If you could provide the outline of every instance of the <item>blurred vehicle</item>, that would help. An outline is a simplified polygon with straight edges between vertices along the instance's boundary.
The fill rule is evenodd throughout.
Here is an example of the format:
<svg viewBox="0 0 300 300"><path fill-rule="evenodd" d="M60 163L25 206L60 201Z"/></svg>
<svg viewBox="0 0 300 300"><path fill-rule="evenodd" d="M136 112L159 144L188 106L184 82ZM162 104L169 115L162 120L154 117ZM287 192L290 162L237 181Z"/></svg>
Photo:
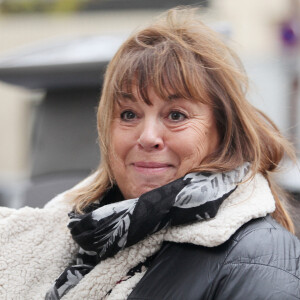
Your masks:
<svg viewBox="0 0 300 300"><path fill-rule="evenodd" d="M12 54L0 58L0 81L32 89L45 90L44 96L36 109L32 134L30 163L31 161L30 180L16 190L16 186L12 187L2 187L2 201L1 205L19 207L26 205L36 207L41 207L53 197L73 186L97 168L100 156L97 143L96 108L99 100L103 75L107 64L124 39L124 36L92 36L66 40L55 40L41 46L26 47ZM14 189L13 193L9 189Z"/></svg>

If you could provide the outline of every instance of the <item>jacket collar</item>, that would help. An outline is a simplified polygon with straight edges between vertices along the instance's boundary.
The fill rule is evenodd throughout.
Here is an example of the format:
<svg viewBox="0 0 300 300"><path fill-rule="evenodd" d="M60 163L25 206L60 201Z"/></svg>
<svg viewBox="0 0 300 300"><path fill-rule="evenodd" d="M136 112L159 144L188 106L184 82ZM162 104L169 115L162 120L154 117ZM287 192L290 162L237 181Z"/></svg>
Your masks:
<svg viewBox="0 0 300 300"><path fill-rule="evenodd" d="M189 243L209 247L217 246L225 242L244 224L253 219L265 216L275 210L275 202L267 181L262 175L258 174L252 179L240 184L236 190L223 202L215 218L206 221L202 221L187 225L168 228L163 240L181 243Z"/></svg>
<svg viewBox="0 0 300 300"><path fill-rule="evenodd" d="M227 241L240 227L251 219L265 216L275 210L275 203L271 192L268 183L262 175L255 175L253 179L239 185L237 189L223 202L215 218L187 225L168 228L151 235L136 244L117 253L114 257L106 259L99 264L74 287L63 299L67 300L76 298L80 295L86 295L82 298L97 299L104 298L108 291L113 290L108 299L122 299L126 298L139 280L140 276L135 276L121 284L116 285L128 272L132 268L142 262L148 257L156 253L160 248L163 241L170 241L180 243L191 243L202 246L211 247L219 245ZM69 211L71 205L65 194L61 194L50 202L46 207L52 210Z"/></svg>
<svg viewBox="0 0 300 300"><path fill-rule="evenodd" d="M268 183L266 179L260 174L256 174L253 178L242 183L236 189L221 205L215 218L190 224L178 226L174 226L162 231L165 241L184 243L190 243L201 246L212 247L220 245L227 241L240 227L249 221L256 218L263 217L275 211L275 202ZM49 202L45 207L57 209L58 207L67 212L71 209L71 202L66 200L68 191L59 195ZM93 174L77 185L72 190L82 187L90 182L96 174Z"/></svg>

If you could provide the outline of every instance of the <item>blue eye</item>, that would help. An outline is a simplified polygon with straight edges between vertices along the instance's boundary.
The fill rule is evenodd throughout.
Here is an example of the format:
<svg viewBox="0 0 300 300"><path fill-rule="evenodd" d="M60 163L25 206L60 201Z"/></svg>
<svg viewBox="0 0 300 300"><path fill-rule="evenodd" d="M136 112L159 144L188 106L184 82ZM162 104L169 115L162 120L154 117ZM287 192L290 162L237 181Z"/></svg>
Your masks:
<svg viewBox="0 0 300 300"><path fill-rule="evenodd" d="M136 114L133 112L128 110L123 112L122 112L120 116L122 120L126 121L131 120L136 118Z"/></svg>
<svg viewBox="0 0 300 300"><path fill-rule="evenodd" d="M186 119L186 115L180 112L176 111L172 111L168 116L168 120L169 119L172 121L182 121Z"/></svg>

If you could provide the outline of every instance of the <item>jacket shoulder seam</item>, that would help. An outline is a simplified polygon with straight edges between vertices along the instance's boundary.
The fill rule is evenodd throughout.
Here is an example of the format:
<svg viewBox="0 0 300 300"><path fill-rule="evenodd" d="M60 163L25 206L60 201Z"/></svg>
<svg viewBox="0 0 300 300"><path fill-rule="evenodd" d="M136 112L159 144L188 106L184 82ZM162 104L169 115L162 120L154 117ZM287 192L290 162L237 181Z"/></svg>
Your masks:
<svg viewBox="0 0 300 300"><path fill-rule="evenodd" d="M279 267L266 264L251 262L252 263L248 262L239 262L233 263L235 262L231 262L229 263L225 263L222 267L230 265L234 266L237 265L256 265L260 266L273 268L284 272L294 277L299 280L300 280L300 277L296 276L298 275L293 274L288 271L284 269L280 268Z"/></svg>
<svg viewBox="0 0 300 300"><path fill-rule="evenodd" d="M273 229L277 229L274 225L270 223L271 222L267 219L269 218L264 217L264 220L271 226L272 226Z"/></svg>
<svg viewBox="0 0 300 300"><path fill-rule="evenodd" d="M237 242L238 243L242 241L245 237L252 233L256 231L263 230L278 230L274 225L269 222L268 221L266 217L262 217L261 220L263 220L268 223L271 227L272 228L261 227L263 228L254 228L246 232L238 239L234 237L233 236L233 240Z"/></svg>

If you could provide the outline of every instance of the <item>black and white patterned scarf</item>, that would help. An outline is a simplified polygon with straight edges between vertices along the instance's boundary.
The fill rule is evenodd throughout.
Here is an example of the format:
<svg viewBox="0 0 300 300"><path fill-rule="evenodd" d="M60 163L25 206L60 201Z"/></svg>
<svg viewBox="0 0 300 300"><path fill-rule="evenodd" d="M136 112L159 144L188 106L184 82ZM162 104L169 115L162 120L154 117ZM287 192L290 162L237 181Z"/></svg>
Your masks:
<svg viewBox="0 0 300 300"><path fill-rule="evenodd" d="M191 173L168 184L146 193L135 199L124 200L117 186L113 188L99 201L94 203L87 207L84 214L78 214L74 212L69 213L70 221L68 226L75 242L80 246L75 263L68 267L64 271L55 282L54 286L47 293L45 300L55 300L61 298L101 261L114 255L121 250L135 244L150 235L168 226L178 225L205 220L215 217L221 204L236 188L238 183L241 182L250 169L249 162L232 171L221 173Z"/></svg>

